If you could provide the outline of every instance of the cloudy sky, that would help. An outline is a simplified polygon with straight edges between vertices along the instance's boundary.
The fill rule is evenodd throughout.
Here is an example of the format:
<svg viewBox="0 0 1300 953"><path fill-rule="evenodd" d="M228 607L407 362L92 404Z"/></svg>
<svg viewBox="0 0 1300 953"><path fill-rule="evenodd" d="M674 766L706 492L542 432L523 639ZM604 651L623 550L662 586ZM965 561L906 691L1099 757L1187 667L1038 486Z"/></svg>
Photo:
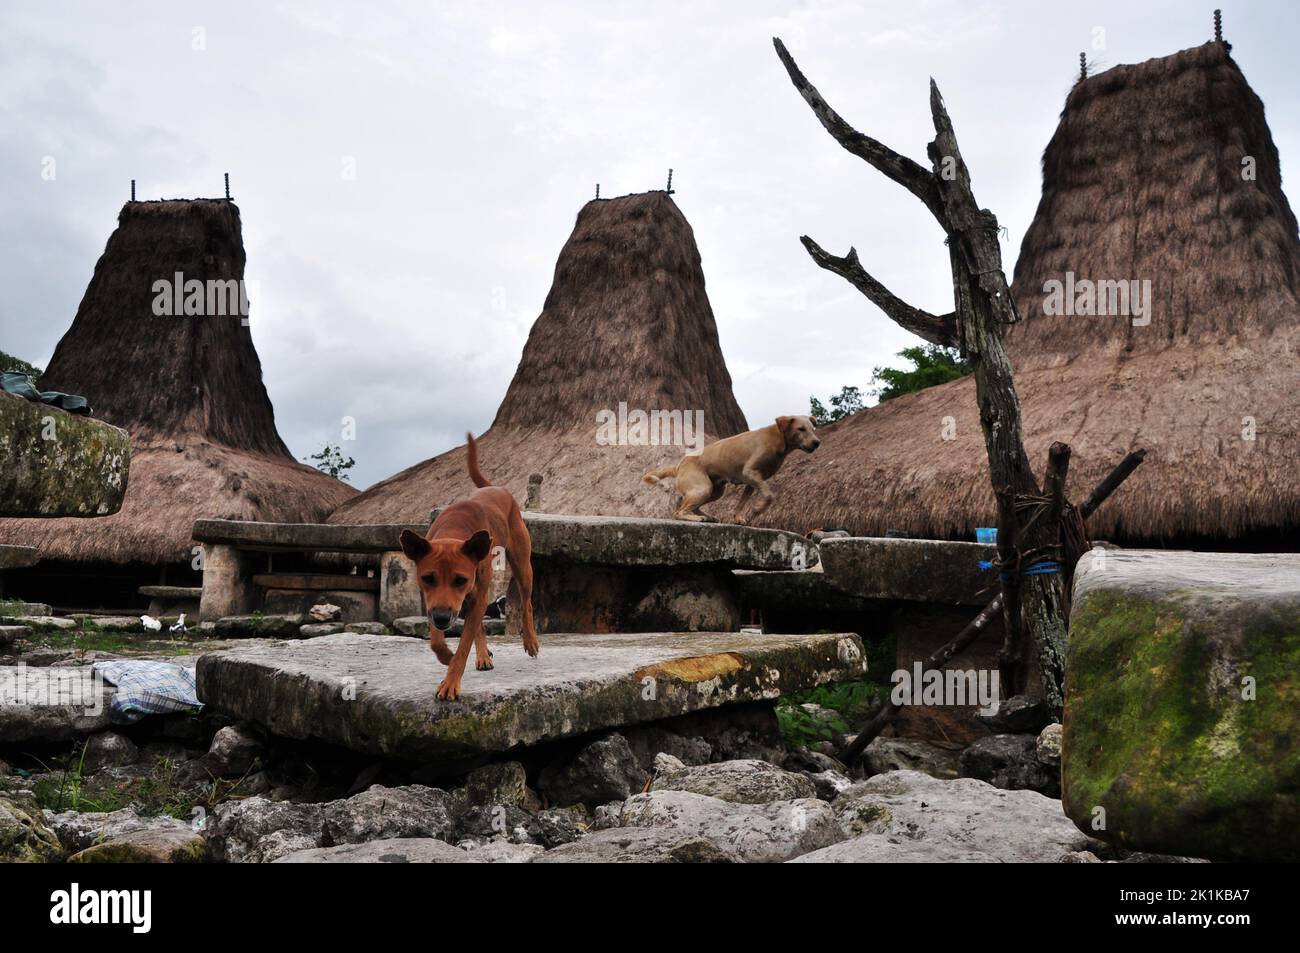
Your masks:
<svg viewBox="0 0 1300 953"><path fill-rule="evenodd" d="M856 126L922 162L931 136L926 83L933 74L946 97L979 198L1010 229L1004 255L1010 267L1039 196L1039 160L1085 49L1097 69L1163 55L1210 38L1212 6L1175 2L704 2L355 3L5 2L0 7L0 349L43 365L67 328L135 177L141 198L217 196L227 170L243 217L254 334L281 434L299 458L338 438L341 417L357 419L353 484L364 487L488 427L549 287L557 253L598 181L607 196L661 188L672 166L677 202L694 227L735 393L752 426L807 409L808 396L859 384L912 340L841 280L812 266L796 237L806 232L837 253L854 243L868 269L911 303L940 312L951 308L950 278L941 232L915 199L835 145L793 90L770 45L779 34L823 93ZM1287 182L1300 159L1300 95L1295 85L1292 4L1221 1L1234 56L1265 103Z"/></svg>

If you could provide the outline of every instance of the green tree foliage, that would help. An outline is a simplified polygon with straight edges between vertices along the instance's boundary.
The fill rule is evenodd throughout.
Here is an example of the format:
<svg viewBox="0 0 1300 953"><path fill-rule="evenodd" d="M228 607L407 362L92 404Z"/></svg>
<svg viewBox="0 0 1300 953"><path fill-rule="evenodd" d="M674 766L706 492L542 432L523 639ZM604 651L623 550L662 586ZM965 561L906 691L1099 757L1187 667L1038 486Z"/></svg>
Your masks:
<svg viewBox="0 0 1300 953"><path fill-rule="evenodd" d="M351 457L345 457L339 446L327 444L320 451L304 459L314 463L317 469L337 479L344 481L348 480L347 472L355 465L355 459Z"/></svg>
<svg viewBox="0 0 1300 953"><path fill-rule="evenodd" d="M854 386L844 386L839 393L829 398L830 407L829 409L815 396L810 397L810 414L817 426L823 426L850 416L864 407L861 390Z"/></svg>
<svg viewBox="0 0 1300 953"><path fill-rule="evenodd" d="M875 367L867 394L883 401L948 382L972 372L969 364L961 360L956 349L929 344L906 348L897 354L914 365L911 369ZM810 397L810 414L818 426L834 423L851 415L864 408L863 392L855 386L844 386L839 393L828 398L829 407L816 397Z"/></svg>
<svg viewBox="0 0 1300 953"><path fill-rule="evenodd" d="M34 379L38 377L43 373L41 369L21 359L0 350L0 372L15 372L29 375Z"/></svg>
<svg viewBox="0 0 1300 953"><path fill-rule="evenodd" d="M883 402L901 395L918 391L957 379L971 372L969 364L961 360L957 350L932 344L926 344L921 346L905 348L897 354L915 365L911 371L878 366L873 372L871 393Z"/></svg>

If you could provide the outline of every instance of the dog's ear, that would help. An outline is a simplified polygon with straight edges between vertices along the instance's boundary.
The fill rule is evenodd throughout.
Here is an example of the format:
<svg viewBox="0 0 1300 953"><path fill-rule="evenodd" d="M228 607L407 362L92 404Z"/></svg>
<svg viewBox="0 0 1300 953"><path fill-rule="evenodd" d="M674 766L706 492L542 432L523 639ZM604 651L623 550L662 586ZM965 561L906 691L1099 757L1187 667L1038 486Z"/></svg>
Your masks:
<svg viewBox="0 0 1300 953"><path fill-rule="evenodd" d="M408 529L404 529L400 535L399 542L403 553L413 561L418 561L430 552L431 546L427 539Z"/></svg>
<svg viewBox="0 0 1300 953"><path fill-rule="evenodd" d="M492 546L492 539L490 533L485 530L479 530L463 544L462 551L477 563L482 560L490 553Z"/></svg>
<svg viewBox="0 0 1300 953"><path fill-rule="evenodd" d="M780 433L784 436L788 435L791 426L795 418L788 416L780 416L776 418L776 424Z"/></svg>

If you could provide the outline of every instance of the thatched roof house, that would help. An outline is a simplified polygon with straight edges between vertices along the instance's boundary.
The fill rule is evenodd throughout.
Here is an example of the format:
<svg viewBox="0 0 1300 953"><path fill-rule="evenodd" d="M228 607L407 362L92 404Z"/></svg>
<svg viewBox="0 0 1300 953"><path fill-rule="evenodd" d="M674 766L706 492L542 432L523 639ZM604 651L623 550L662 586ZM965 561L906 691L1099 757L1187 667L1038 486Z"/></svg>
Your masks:
<svg viewBox="0 0 1300 953"><path fill-rule="evenodd" d="M42 387L86 395L96 416L129 430L133 443L125 503L116 515L95 519L0 519L0 542L36 545L43 560L120 564L191 563L191 524L200 517L288 521L316 521L357 491L295 460L278 435L250 331L240 314L155 315L156 280L241 281L245 265L239 209L226 199L126 203L69 329L63 336L40 382Z"/></svg>
<svg viewBox="0 0 1300 953"><path fill-rule="evenodd" d="M706 291L700 257L690 225L666 192L652 192L589 202L580 210L573 232L559 254L552 286L491 428L478 438L485 474L523 499L529 473L543 474L543 508L550 512L617 515L668 515L671 506L664 493L641 483L642 473L683 448L602 442L597 436L602 414L653 410L700 412L709 440L746 430L745 418L735 400ZM424 521L432 508L470 492L463 446L413 466L376 485L337 509L330 522Z"/></svg>
<svg viewBox="0 0 1300 953"><path fill-rule="evenodd" d="M1300 468L1300 249L1296 220L1281 189L1279 159L1259 101L1223 43L1213 42L1166 57L1112 69L1080 81L1068 95L1060 123L1043 156L1043 195L1015 268L1013 292L1022 319L1006 336L1023 409L1027 451L1040 468L1053 439L1073 445L1068 494L1080 499L1128 452L1142 446L1150 451L1142 467L1089 523L1093 536L1132 541L1235 539L1276 544L1282 533L1300 526L1300 488L1290 476ZM972 378L884 402L824 432L824 445L813 457L792 459L778 477L778 498L762 522L802 530L823 526L878 536L892 529L925 536L971 538L974 527L997 525ZM1150 324L1129 317L1045 314L1048 282L1068 282L1068 272L1077 280L1150 280ZM947 267L938 249L934 267Z"/></svg>

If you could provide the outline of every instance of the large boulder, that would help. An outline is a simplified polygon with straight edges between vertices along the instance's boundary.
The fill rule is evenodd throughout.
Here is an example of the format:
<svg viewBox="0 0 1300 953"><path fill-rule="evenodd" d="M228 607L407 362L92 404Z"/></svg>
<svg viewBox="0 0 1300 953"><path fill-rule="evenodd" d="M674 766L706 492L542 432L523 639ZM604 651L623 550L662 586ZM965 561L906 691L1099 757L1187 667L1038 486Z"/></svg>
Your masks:
<svg viewBox="0 0 1300 953"><path fill-rule="evenodd" d="M110 813L102 812L80 812L71 810L58 813L44 812L47 825L56 835L64 848L73 853L81 852L96 844L120 839L141 832L178 831L191 831L190 825L178 819L168 816L147 817L140 815L135 807L127 807Z"/></svg>
<svg viewBox="0 0 1300 953"><path fill-rule="evenodd" d="M682 791L656 791L631 797L624 804L621 817L624 828L668 828L680 834L707 838L722 845L744 862L781 862L834 843L843 837L830 806L823 801L811 798L756 804L739 804L706 795Z"/></svg>
<svg viewBox="0 0 1300 953"><path fill-rule="evenodd" d="M1300 608L1300 555L1253 555L1152 551L1092 552L1081 559L1076 572L1067 658L1067 693L1062 758L1065 809L1080 828L1121 847L1170 854L1259 861L1300 859Z"/></svg>
<svg viewBox="0 0 1300 953"><path fill-rule="evenodd" d="M741 860L731 847L706 834L663 827L617 828L598 831L579 840L536 856L531 862L536 863L735 863Z"/></svg>
<svg viewBox="0 0 1300 953"><path fill-rule="evenodd" d="M738 760L698 766L687 766L674 757L661 755L656 762L657 772L650 791L683 791L711 796L734 803L760 804L816 797L814 782L805 776L784 770L767 762L755 760Z"/></svg>
<svg viewBox="0 0 1300 953"><path fill-rule="evenodd" d="M1007 791L974 779L941 780L917 771L896 771L871 778L841 793L833 808L845 841L798 857L799 862L877 863L884 862L1057 862L1064 856L1098 846L1075 827L1062 811L1061 802L1027 790Z"/></svg>
<svg viewBox="0 0 1300 953"><path fill-rule="evenodd" d="M375 786L349 798L331 802L307 804L271 801L261 796L221 804L216 808L208 838L216 859L234 862L269 862L298 851L320 847L406 837L442 838L452 834L454 797L441 789L413 785L395 788Z"/></svg>

